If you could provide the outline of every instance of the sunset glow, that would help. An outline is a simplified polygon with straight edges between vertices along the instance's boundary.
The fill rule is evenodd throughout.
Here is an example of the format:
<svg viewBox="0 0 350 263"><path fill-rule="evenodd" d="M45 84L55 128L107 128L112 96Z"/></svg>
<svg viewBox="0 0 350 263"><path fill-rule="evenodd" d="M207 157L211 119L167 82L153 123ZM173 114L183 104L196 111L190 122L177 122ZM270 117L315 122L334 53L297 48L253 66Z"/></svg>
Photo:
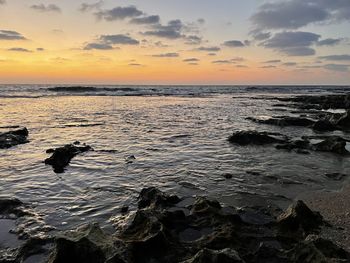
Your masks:
<svg viewBox="0 0 350 263"><path fill-rule="evenodd" d="M273 1L269 6L258 0L238 1L223 0L219 1L165 1L161 0L149 1L107 1L33 0L1 0L0 5L0 83L81 83L104 84L290 84L350 84L350 35L349 24L350 18L348 1ZM275 12L284 15L282 24ZM301 13L299 18L292 13L299 9Z"/></svg>

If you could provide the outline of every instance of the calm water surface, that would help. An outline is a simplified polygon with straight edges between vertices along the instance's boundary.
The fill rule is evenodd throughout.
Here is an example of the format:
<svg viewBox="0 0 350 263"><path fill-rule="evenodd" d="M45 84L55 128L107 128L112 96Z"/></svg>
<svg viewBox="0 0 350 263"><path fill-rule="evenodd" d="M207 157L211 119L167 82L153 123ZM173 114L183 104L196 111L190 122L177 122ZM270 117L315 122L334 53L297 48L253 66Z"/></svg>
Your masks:
<svg viewBox="0 0 350 263"><path fill-rule="evenodd" d="M39 231L44 226L51 226L59 230L68 229L85 222L97 221L107 228L112 225L114 216L119 214L120 206L128 205L133 211L136 207L138 194L143 187L156 186L165 191L183 196L208 195L228 205L248 205L268 201L284 206L301 193L322 190L340 189L342 182L329 181L323 174L331 172L350 173L349 159L332 154L322 153L313 153L309 155L302 155L290 152L278 151L272 147L239 147L228 143L227 138L234 131L242 129L257 129L261 131L275 131L294 136L311 135L312 130L301 128L283 128L255 124L244 119L250 116L264 116L283 115L287 113L270 110L277 101L257 100L253 98L267 96L291 96L287 94L241 93L237 94L215 94L203 96L77 96L42 96L35 98L22 97L0 98L0 130L7 130L6 126L26 126L30 132L30 143L9 149L0 151L0 175L1 195L15 196L32 206L36 222L32 227L32 232ZM76 156L63 174L55 174L50 166L46 166L42 161L49 156L44 151L49 148L56 147L79 140L92 146L96 150ZM127 157L133 155L137 158L133 163L126 163ZM222 176L227 173L233 174L233 179L227 180Z"/></svg>

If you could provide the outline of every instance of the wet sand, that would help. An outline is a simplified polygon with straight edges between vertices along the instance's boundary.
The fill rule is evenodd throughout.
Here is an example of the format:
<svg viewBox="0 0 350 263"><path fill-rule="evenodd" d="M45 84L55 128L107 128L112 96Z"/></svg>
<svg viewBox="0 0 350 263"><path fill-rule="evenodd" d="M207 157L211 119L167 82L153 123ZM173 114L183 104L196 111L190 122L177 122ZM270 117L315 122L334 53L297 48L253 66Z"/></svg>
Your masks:
<svg viewBox="0 0 350 263"><path fill-rule="evenodd" d="M319 211L326 221L330 223L334 227L330 228L326 228L322 235L323 236L335 242L346 250L350 251L350 183L346 184L340 192L325 192L313 193L310 195L302 198L305 202L312 210Z"/></svg>

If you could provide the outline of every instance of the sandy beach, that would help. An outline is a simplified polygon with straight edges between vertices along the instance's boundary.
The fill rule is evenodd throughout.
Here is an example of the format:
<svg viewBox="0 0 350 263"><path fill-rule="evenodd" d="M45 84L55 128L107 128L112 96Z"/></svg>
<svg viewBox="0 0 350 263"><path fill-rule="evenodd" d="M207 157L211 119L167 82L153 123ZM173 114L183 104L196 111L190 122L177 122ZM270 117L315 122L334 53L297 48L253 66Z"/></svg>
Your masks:
<svg viewBox="0 0 350 263"><path fill-rule="evenodd" d="M333 226L330 228L325 228L325 230L322 234L323 237L330 239L335 242L339 245L348 250L350 250L350 202L349 204L350 196L350 185L349 183L344 186L342 190L338 192L317 192L310 195L302 198L305 202L311 209L315 211L319 211L327 222L328 222Z"/></svg>

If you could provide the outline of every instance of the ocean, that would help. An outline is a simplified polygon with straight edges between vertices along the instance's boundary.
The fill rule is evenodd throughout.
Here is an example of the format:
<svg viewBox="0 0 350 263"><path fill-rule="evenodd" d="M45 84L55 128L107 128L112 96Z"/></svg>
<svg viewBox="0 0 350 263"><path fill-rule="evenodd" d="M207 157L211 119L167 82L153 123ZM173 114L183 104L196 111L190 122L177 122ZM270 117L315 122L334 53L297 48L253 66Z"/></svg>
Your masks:
<svg viewBox="0 0 350 263"><path fill-rule="evenodd" d="M182 196L209 196L227 205L241 206L273 203L284 208L300 195L316 191L330 191L340 189L344 182L328 180L326 173L350 173L350 164L347 158L328 153L313 152L309 155L277 150L272 146L258 146L240 147L229 143L227 139L236 130L252 130L276 132L294 136L313 135L312 129L298 127L281 127L259 124L249 121L247 117L265 118L282 115L300 116L289 112L285 106L273 106L280 103L276 98L293 96L301 94L326 94L350 91L350 87L335 86L92 86L81 88L52 85L0 85L0 132L23 126L28 127L30 143L0 151L0 175L1 195L14 196L31 206L32 218L23 222L23 227L32 234L45 235L44 229L65 230L87 222L98 222L106 229L112 229L122 206L129 206L132 213L137 207L137 197L142 188L155 186L164 191ZM64 145L76 141L90 145L95 150L76 156L62 174L55 174L50 166L44 164L47 149ZM338 131L332 134L348 136ZM226 174L232 175L232 179L225 179ZM132 155L136 158L130 162Z"/></svg>

